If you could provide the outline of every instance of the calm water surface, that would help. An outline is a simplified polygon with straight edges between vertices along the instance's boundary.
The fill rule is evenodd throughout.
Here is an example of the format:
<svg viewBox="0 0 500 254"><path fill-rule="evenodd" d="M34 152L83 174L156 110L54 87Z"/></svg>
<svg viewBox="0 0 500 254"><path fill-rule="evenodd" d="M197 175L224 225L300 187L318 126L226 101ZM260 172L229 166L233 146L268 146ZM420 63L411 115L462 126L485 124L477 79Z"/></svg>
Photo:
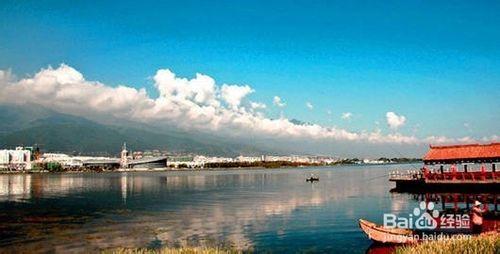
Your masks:
<svg viewBox="0 0 500 254"><path fill-rule="evenodd" d="M380 166L358 166L257 170L154 172L0 175L0 251L57 252L91 252L106 248L123 247L200 246L231 246L236 248L277 253L314 252L345 252L364 253L371 243L359 229L357 223L358 218L365 218L381 223L383 212L409 213L418 203L411 195L390 193L393 184L387 181L389 171L396 169L414 169L419 165L384 165ZM320 183L306 183L304 179L312 173L320 177Z"/></svg>

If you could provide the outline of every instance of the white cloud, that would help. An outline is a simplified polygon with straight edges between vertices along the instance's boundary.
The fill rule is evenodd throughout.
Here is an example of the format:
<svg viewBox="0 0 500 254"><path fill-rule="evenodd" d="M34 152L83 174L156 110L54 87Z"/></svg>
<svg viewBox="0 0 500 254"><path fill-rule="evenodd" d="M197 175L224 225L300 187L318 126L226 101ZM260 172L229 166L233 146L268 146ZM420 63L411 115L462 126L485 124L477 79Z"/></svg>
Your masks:
<svg viewBox="0 0 500 254"><path fill-rule="evenodd" d="M261 109L265 109L267 108L266 104L258 102L250 102L250 105L252 109L257 110Z"/></svg>
<svg viewBox="0 0 500 254"><path fill-rule="evenodd" d="M312 104L313 103L307 102L306 103L306 107L310 110L312 110L314 108Z"/></svg>
<svg viewBox="0 0 500 254"><path fill-rule="evenodd" d="M343 114L342 112L341 118L345 120L349 120L351 119L353 114L350 112L344 112Z"/></svg>
<svg viewBox="0 0 500 254"><path fill-rule="evenodd" d="M406 117L402 115L397 115L396 113L392 112L387 112L386 115L387 123L390 128L395 130L404 125L406 121Z"/></svg>
<svg viewBox="0 0 500 254"><path fill-rule="evenodd" d="M220 102L216 100L216 89L215 80L208 76L197 73L195 78L190 80L183 78L177 78L175 74L168 69L157 70L156 74L153 78L155 85L158 89L160 93L160 96L174 98L177 100L190 100L200 105L207 105L218 106ZM236 98L240 100L242 98ZM232 102L237 103L234 100Z"/></svg>
<svg viewBox="0 0 500 254"><path fill-rule="evenodd" d="M278 96L274 96L273 100L273 104L279 107L285 107L286 105L286 103L282 101L282 99Z"/></svg>
<svg viewBox="0 0 500 254"><path fill-rule="evenodd" d="M492 135L488 137L482 137L480 140L480 141L485 142L499 142L500 140L500 136L496 135Z"/></svg>
<svg viewBox="0 0 500 254"><path fill-rule="evenodd" d="M243 86L232 85L228 85L224 84L221 89L221 96L224 101L226 101L231 108L236 109L241 103L242 99L246 97L246 96L251 93L255 91L247 85Z"/></svg>
<svg viewBox="0 0 500 254"><path fill-rule="evenodd" d="M151 107L154 101L148 97L144 89L137 89L124 86L110 87L98 82L85 81L82 74L67 65L62 65L56 69L49 68L43 69L31 78L24 79L17 81L2 82L0 85L0 102L24 103L31 102L68 112L77 113L83 113L87 111L102 113L111 113L116 116L122 116L133 115L147 107Z"/></svg>
<svg viewBox="0 0 500 254"><path fill-rule="evenodd" d="M12 74L10 70L0 70L0 84L9 82L13 79Z"/></svg>
<svg viewBox="0 0 500 254"><path fill-rule="evenodd" d="M69 66L63 64L56 69L50 68L43 69L31 77L19 80L14 79L9 71L0 71L0 103L36 103L66 113L87 116L104 115L136 121L174 124L181 128L213 132L234 137L248 137L248 135L265 138L271 137L285 140L304 139L323 141L333 140L378 143L418 144L451 142L459 140L433 136L422 139L397 133L385 135L378 129L373 132L355 132L335 127L326 127L315 124L297 125L285 118L271 119L256 110L265 108L265 104L258 102L245 102L247 96L254 91L250 86L227 85L218 86L213 78L199 73L192 79L180 78L168 69L158 70L152 79L160 95L156 98L150 97L145 90L122 85L110 86L99 82L86 80L81 73ZM405 121L404 116L399 116L389 111L386 116L391 125L399 128ZM276 95L272 103L280 108L286 104ZM348 119L353 115L348 112L343 114L343 119Z"/></svg>
<svg viewBox="0 0 500 254"><path fill-rule="evenodd" d="M466 131L467 130L468 132L472 132L472 129L470 123L466 122L463 124L463 125Z"/></svg>

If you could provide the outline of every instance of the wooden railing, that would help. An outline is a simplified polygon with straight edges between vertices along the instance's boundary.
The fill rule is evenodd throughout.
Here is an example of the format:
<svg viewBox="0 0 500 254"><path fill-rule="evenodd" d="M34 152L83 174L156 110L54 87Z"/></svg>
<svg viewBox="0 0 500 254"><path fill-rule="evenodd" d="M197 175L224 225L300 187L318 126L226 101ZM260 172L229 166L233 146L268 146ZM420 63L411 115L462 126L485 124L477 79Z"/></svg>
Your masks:
<svg viewBox="0 0 500 254"><path fill-rule="evenodd" d="M438 181L446 181L469 182L494 182L500 180L500 172L484 172L478 171L480 172L455 172L433 173L424 173L423 176L425 178L426 182L431 181L431 182Z"/></svg>
<svg viewBox="0 0 500 254"><path fill-rule="evenodd" d="M393 171L389 174L389 178L391 181L404 180L417 180L422 179L423 174L419 171L413 170L409 170L401 171L395 170L397 171Z"/></svg>
<svg viewBox="0 0 500 254"><path fill-rule="evenodd" d="M389 178L391 181L406 180L419 180L423 179L427 182L438 182L443 181L450 182L448 181L465 182L500 182L500 172L484 172L480 171L472 172L429 172L422 173L421 171L408 170L404 171L393 171L389 174Z"/></svg>

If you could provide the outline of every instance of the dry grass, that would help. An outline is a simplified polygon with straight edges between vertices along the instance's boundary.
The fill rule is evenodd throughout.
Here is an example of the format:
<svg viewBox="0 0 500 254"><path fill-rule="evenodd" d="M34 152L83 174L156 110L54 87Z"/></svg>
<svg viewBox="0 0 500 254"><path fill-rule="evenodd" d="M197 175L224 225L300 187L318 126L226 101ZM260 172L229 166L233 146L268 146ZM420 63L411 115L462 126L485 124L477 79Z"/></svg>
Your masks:
<svg viewBox="0 0 500 254"><path fill-rule="evenodd" d="M457 239L434 241L425 242L417 245L400 247L395 250L395 254L453 254L458 253L471 254L475 253L488 254L500 254L500 234L496 233L492 233L490 234L477 236L466 239Z"/></svg>
<svg viewBox="0 0 500 254"><path fill-rule="evenodd" d="M173 248L165 247L165 248L156 249L138 248L121 248L106 250L102 251L102 254L238 254L243 253L242 251L222 249L216 248L195 247L191 247Z"/></svg>

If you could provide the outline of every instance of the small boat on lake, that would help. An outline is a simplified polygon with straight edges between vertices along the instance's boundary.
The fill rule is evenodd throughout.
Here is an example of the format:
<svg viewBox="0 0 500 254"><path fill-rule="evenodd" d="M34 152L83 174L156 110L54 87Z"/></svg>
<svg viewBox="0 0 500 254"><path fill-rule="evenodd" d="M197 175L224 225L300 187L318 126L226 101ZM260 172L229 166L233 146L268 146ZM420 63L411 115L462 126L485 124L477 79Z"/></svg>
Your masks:
<svg viewBox="0 0 500 254"><path fill-rule="evenodd" d="M414 237L414 231L409 229L395 228L388 228L381 226L369 221L363 219L359 219L359 225L360 227L368 237L370 239L376 242L382 243L399 244L405 244L416 243L418 238Z"/></svg>
<svg viewBox="0 0 500 254"><path fill-rule="evenodd" d="M319 177L316 177L312 176L308 178L306 178L306 182L312 182L319 181Z"/></svg>

